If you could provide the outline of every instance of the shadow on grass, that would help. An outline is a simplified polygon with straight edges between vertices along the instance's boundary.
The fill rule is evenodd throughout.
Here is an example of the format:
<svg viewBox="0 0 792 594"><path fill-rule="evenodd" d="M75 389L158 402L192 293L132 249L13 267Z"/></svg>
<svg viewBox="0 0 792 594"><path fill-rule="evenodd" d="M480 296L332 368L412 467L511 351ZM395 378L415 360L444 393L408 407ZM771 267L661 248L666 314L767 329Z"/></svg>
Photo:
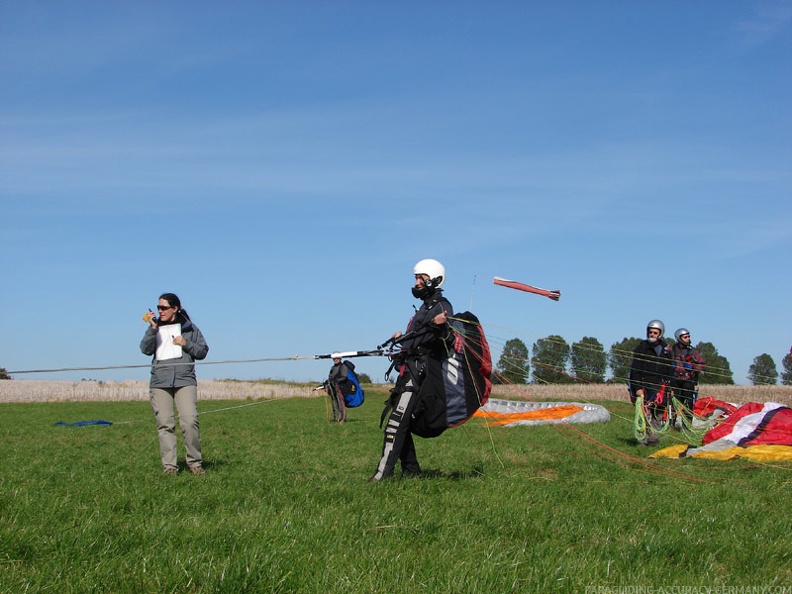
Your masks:
<svg viewBox="0 0 792 594"><path fill-rule="evenodd" d="M210 472L228 464L223 460L216 459L212 460L203 459L201 466L206 472ZM180 460L177 465L178 465L179 474L183 472L190 475L188 464L184 460Z"/></svg>
<svg viewBox="0 0 792 594"><path fill-rule="evenodd" d="M634 437L620 437L616 439L619 443L633 447L643 446L646 447L655 447L659 444L657 442L653 443L647 443L638 440Z"/></svg>
<svg viewBox="0 0 792 594"><path fill-rule="evenodd" d="M484 476L484 470L482 465L475 465L472 469L465 471L446 472L438 469L424 470L420 477L413 477L411 478L426 479L438 479L455 480L453 481L461 480L476 479Z"/></svg>
<svg viewBox="0 0 792 594"><path fill-rule="evenodd" d="M478 465L467 471L461 471L447 472L437 469L423 470L420 475L401 475L397 473L379 481L375 481L369 478L369 482L381 482L410 481L445 480L450 480L454 481L474 479L480 478L484 476L483 466Z"/></svg>

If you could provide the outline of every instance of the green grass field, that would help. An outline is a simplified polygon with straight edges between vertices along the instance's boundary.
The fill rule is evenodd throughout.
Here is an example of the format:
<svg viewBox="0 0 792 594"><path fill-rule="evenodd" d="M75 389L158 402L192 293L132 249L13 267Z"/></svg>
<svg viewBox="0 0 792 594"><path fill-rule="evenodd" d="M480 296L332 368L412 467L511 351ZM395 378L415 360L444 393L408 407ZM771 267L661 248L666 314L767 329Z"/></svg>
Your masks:
<svg viewBox="0 0 792 594"><path fill-rule="evenodd" d="M288 399L265 402L199 402L206 476L161 474L155 425L148 403L0 404L0 593L17 592L271 592L346 593L658 592L685 587L753 588L792 593L791 465L736 461L646 460L652 449L636 445L631 435L632 410L624 403L608 403L614 418L607 424L578 426L593 442L567 427L488 428L476 419L433 440L418 440L419 457L428 477L369 484L383 439L378 425L384 393L368 390L364 406L350 411L345 426L327 424L324 399ZM61 427L53 424L96 419L114 421L112 426Z"/></svg>

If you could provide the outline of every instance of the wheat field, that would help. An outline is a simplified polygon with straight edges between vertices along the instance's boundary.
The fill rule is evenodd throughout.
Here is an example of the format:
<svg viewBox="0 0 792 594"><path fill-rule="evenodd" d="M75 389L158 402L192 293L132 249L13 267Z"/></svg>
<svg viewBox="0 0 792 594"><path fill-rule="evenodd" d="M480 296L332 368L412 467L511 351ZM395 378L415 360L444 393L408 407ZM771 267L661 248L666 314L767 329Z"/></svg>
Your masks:
<svg viewBox="0 0 792 594"><path fill-rule="evenodd" d="M0 381L0 402L97 402L148 401L149 382L144 380L130 380L119 382L81 381L13 380ZM247 400L270 399L317 396L324 393L313 389L319 384L307 384L261 381L211 380L198 380L199 400Z"/></svg>
<svg viewBox="0 0 792 594"><path fill-rule="evenodd" d="M148 381L130 380L121 382L24 380L0 380L0 403L21 402L84 402L148 401ZM224 380L198 380L199 400L247 400L318 397L325 395L323 391L316 391L317 383L291 383L268 380L250 381ZM594 385L495 385L491 396L505 399L559 401L628 401L626 386L622 384L598 384ZM709 396L737 404L748 402L778 402L792 407L792 386L705 386L700 387L700 398ZM385 391L391 386L377 385L378 391Z"/></svg>

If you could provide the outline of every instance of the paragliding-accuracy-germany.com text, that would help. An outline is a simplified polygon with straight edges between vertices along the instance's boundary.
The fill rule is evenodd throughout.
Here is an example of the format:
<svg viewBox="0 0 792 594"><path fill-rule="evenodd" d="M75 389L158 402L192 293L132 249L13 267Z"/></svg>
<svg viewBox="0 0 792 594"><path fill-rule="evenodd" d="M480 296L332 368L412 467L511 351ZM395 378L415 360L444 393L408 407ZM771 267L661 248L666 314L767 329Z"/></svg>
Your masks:
<svg viewBox="0 0 792 594"><path fill-rule="evenodd" d="M729 586L723 585L721 586L586 586L585 594L792 594L792 586Z"/></svg>

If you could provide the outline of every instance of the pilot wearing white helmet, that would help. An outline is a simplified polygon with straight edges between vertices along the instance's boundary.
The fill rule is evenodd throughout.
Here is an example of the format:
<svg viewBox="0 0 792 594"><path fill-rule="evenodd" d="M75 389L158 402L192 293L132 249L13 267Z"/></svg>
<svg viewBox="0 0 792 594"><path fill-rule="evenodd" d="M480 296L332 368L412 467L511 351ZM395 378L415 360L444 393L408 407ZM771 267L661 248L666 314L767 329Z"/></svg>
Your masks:
<svg viewBox="0 0 792 594"><path fill-rule="evenodd" d="M445 267L436 259L423 259L416 263L413 269L415 283L412 289L413 296L423 302L409 323L405 333L397 332L392 337L402 346L399 362L399 376L388 403L383 417L387 415L381 459L371 480L381 480L393 476L397 461L401 462L402 476L408 478L421 476L421 471L410 427L411 418L416 405L427 357L439 356L449 332L447 324L448 318L453 315L452 305L443 295L441 287L445 279Z"/></svg>

